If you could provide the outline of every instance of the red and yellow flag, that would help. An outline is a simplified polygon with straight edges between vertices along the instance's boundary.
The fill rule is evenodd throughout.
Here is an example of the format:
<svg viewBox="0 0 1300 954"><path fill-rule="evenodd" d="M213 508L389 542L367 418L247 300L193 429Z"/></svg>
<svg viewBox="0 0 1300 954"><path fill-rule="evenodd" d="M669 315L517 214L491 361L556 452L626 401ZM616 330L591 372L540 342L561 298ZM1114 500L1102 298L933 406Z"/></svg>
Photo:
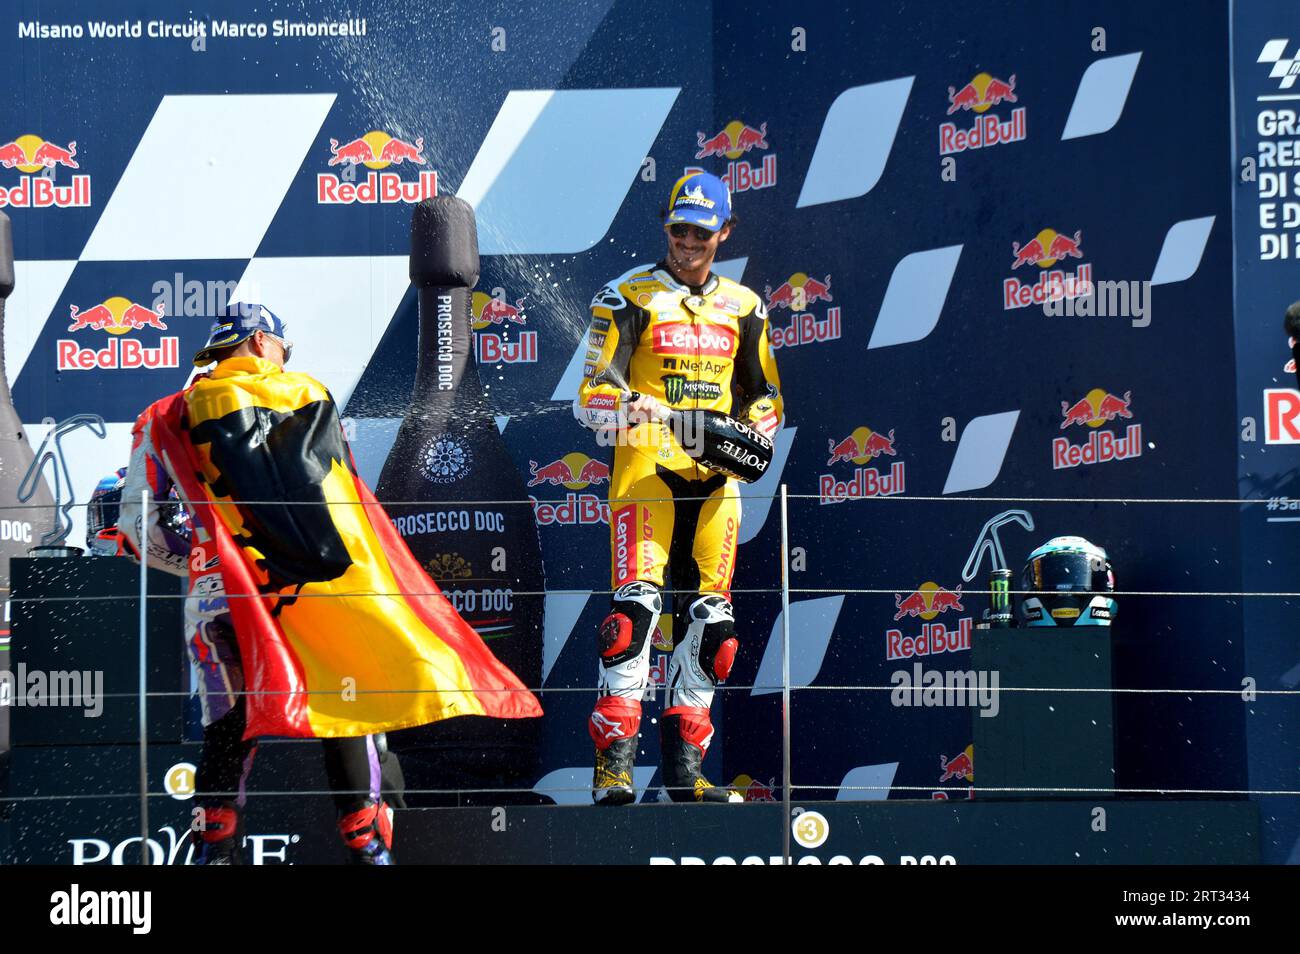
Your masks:
<svg viewBox="0 0 1300 954"><path fill-rule="evenodd" d="M538 700L498 661L427 576L355 470L331 396L319 381L254 357L229 358L184 391L159 403L155 436L169 468L210 546L215 545L245 670L248 736L346 737L410 727L465 714L517 719L542 715Z"/></svg>

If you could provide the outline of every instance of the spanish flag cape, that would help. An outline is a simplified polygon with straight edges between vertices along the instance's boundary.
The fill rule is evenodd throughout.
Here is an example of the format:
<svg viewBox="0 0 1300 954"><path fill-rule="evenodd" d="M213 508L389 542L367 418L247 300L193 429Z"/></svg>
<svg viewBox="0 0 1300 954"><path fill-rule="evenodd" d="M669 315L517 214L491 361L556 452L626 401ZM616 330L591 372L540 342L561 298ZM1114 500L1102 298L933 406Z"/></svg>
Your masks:
<svg viewBox="0 0 1300 954"><path fill-rule="evenodd" d="M515 719L542 715L538 701L494 655L436 588L355 470L332 399L325 387L307 374L285 372L271 362L251 356L226 359L186 389L156 404L153 433L166 466L201 530L192 567L200 569L215 547L242 658L247 692L247 737L274 735L301 737L348 737L409 727L466 714Z"/></svg>

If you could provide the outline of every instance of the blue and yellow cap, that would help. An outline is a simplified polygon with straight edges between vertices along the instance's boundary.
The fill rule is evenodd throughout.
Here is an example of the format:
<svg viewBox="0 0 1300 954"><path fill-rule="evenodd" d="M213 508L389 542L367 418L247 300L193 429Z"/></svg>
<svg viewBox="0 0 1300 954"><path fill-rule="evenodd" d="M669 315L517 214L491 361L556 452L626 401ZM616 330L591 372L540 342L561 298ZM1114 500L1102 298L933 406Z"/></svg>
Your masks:
<svg viewBox="0 0 1300 954"><path fill-rule="evenodd" d="M215 315L207 343L194 355L194 365L201 368L214 360L212 352L236 345L260 330L278 339L288 345L284 323L265 306L255 303L229 303Z"/></svg>
<svg viewBox="0 0 1300 954"><path fill-rule="evenodd" d="M714 232L718 231L731 218L731 203L729 190L719 177L700 171L688 173L679 179L673 187L668 206L667 223L688 223L700 226Z"/></svg>

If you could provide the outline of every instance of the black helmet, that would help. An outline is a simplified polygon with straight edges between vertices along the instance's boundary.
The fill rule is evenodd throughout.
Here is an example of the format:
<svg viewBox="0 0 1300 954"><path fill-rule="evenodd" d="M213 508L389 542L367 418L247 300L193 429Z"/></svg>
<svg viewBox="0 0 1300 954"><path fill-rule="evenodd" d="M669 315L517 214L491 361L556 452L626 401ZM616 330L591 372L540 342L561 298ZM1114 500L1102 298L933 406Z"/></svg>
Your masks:
<svg viewBox="0 0 1300 954"><path fill-rule="evenodd" d="M1031 553L1022 572L1021 589L1026 592L1020 604L1021 621L1024 627L1109 626L1118 609L1114 598L1103 594L1113 593L1115 586L1114 574L1105 549L1077 536L1060 536L1050 540Z"/></svg>
<svg viewBox="0 0 1300 954"><path fill-rule="evenodd" d="M97 556L112 556L117 554L117 527L119 518L120 504L127 468L123 467L101 479L92 493L87 510L87 534L86 541L89 554Z"/></svg>

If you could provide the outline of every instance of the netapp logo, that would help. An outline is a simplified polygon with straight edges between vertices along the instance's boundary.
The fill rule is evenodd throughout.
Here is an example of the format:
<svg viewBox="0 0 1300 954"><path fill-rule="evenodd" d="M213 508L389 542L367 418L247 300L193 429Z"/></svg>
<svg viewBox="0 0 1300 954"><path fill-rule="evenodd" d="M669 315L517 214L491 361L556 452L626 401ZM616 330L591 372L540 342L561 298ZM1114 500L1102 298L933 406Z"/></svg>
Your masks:
<svg viewBox="0 0 1300 954"><path fill-rule="evenodd" d="M50 923L54 925L130 925L134 934L149 934L151 927L151 891L81 891L78 884L73 883L68 891L56 891L51 896Z"/></svg>

